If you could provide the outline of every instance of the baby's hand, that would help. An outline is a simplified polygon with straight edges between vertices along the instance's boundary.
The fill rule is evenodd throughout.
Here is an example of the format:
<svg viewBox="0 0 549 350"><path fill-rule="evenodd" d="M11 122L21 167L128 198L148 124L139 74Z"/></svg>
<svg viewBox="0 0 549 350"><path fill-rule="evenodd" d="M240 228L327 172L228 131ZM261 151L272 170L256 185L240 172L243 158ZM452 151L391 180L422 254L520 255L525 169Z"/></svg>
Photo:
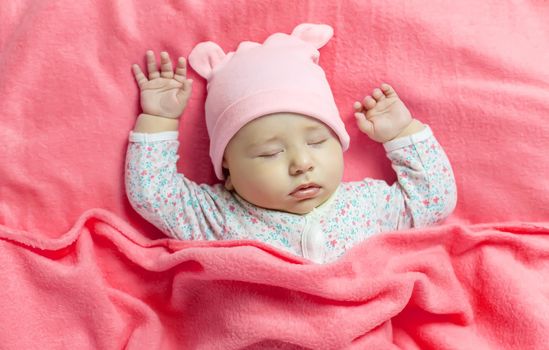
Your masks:
<svg viewBox="0 0 549 350"><path fill-rule="evenodd" d="M161 52L161 72L159 72L153 51L149 50L146 54L147 61L148 79L143 73L138 65L134 64L132 67L135 78L141 91L141 105L143 113L168 118L178 118L182 113L186 106L192 90L192 80L186 79L186 62L183 57L179 57L177 66L174 74L171 61L167 52Z"/></svg>
<svg viewBox="0 0 549 350"><path fill-rule="evenodd" d="M392 87L387 84L382 84L381 89L377 88L373 91L372 96L366 96L361 104L359 101L354 103L355 115L360 130L368 135L372 140L383 143L392 140L401 134L412 122L412 118L410 113L404 104L400 99Z"/></svg>

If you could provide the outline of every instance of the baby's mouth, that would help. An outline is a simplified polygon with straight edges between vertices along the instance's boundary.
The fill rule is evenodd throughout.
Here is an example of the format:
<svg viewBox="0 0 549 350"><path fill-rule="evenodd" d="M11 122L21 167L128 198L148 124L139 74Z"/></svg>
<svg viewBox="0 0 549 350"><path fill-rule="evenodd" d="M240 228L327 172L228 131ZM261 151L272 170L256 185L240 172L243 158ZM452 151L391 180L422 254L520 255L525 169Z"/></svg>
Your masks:
<svg viewBox="0 0 549 350"><path fill-rule="evenodd" d="M321 189L321 186L317 184L313 183L307 183L309 184L304 184L299 186L293 190L290 194L293 197L300 200L308 199L316 197L319 193Z"/></svg>

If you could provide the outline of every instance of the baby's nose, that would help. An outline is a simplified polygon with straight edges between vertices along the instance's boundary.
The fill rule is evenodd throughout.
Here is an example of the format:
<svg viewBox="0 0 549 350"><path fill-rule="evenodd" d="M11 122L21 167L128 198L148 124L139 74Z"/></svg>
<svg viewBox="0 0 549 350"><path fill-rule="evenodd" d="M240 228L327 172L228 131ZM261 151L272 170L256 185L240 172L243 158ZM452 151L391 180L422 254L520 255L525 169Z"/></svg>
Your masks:
<svg viewBox="0 0 549 350"><path fill-rule="evenodd" d="M299 175L305 173L314 169L313 160L307 152L298 152L292 157L292 161L290 165L290 175Z"/></svg>

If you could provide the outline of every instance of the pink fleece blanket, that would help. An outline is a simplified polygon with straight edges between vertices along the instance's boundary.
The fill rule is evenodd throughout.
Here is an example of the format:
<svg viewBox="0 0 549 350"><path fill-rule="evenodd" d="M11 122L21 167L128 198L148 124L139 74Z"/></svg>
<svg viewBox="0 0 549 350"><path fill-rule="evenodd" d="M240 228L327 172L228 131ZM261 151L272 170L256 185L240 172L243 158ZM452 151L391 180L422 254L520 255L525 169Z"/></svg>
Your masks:
<svg viewBox="0 0 549 350"><path fill-rule="evenodd" d="M64 348L215 348L234 349L257 343L268 349L283 343L318 349L399 347L409 349L543 348L549 334L546 305L548 294L549 163L546 153L549 146L549 8L547 1L438 1L427 5L421 0L373 1L225 1L54 1L0 1L0 275L0 345L1 349ZM352 104L384 80L395 87L415 117L430 125L452 162L458 185L458 207L446 224L432 229L383 235L362 244L334 265L316 266L254 242L187 243L169 240L132 210L124 194L123 166L128 134L139 111L137 88L130 70L131 63L143 63L147 48L184 56L200 41L213 40L229 52L242 40L262 41L273 32L288 32L302 22L327 23L335 29L335 36L321 51L320 63L325 69L351 138L351 147L345 155L345 180L357 180L366 176L394 181L395 177L381 147L367 139L354 124ZM194 92L180 129L181 153L179 169L196 182L213 182L204 117L204 82L193 71Z"/></svg>
<svg viewBox="0 0 549 350"><path fill-rule="evenodd" d="M1 280L0 297L2 304L0 339L3 349L261 349L544 349L549 342L549 291L547 281L549 274L549 223L462 226L448 225L422 230L379 235L352 250L336 263L325 265L310 264L299 258L282 254L257 242L218 242L214 244L189 243L167 239L148 240L122 220L105 211L95 210L85 213L70 231L56 240L40 240L24 232L3 230L0 245Z"/></svg>

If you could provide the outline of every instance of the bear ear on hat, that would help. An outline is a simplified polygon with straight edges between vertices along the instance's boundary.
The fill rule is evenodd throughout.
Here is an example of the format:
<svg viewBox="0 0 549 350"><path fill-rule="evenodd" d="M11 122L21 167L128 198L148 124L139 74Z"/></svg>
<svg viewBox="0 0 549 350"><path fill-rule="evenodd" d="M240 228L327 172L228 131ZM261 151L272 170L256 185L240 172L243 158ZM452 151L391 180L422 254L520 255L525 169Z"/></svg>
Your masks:
<svg viewBox="0 0 549 350"><path fill-rule="evenodd" d="M250 41L244 41L240 43L237 49L238 52L246 51L256 47L262 46L259 43Z"/></svg>
<svg viewBox="0 0 549 350"><path fill-rule="evenodd" d="M322 47L332 38L333 34L333 29L331 26L324 24L316 24L304 23L295 27L291 35L300 38L300 39L313 45L316 49L320 49Z"/></svg>
<svg viewBox="0 0 549 350"><path fill-rule="evenodd" d="M217 65L223 60L226 55L219 45L210 41L206 41L198 44L193 48L188 57L188 61L191 67L201 76L206 79L210 78L211 73L216 65Z"/></svg>

